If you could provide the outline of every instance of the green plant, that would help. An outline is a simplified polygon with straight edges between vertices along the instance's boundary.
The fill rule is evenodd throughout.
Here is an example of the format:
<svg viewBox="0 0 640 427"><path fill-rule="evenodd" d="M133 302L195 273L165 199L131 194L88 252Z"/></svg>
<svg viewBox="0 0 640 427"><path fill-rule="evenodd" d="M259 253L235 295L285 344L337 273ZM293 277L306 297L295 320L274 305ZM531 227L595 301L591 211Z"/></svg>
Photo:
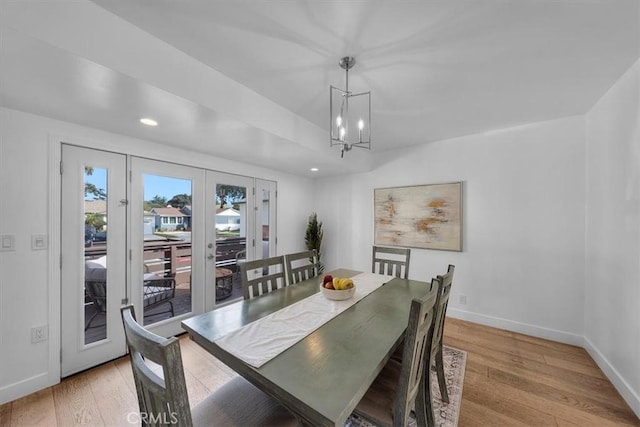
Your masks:
<svg viewBox="0 0 640 427"><path fill-rule="evenodd" d="M103 218L102 214L93 213L89 213L85 215L85 225L91 226L95 228L97 230L102 230L102 229L106 224L106 223Z"/></svg>
<svg viewBox="0 0 640 427"><path fill-rule="evenodd" d="M317 215L314 211L309 217L305 237L305 242L307 250L316 250L318 258L319 270L320 274L324 270L324 266L320 260L321 254L321 248L323 236L322 222L317 220Z"/></svg>

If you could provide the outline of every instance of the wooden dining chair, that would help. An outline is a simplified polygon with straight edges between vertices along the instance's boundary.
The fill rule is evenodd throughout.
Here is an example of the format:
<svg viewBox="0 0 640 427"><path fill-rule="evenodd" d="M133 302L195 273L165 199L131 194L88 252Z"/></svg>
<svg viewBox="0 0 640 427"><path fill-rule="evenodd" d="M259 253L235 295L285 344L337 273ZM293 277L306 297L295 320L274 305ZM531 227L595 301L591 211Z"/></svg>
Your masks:
<svg viewBox="0 0 640 427"><path fill-rule="evenodd" d="M320 271L319 261L316 250L314 248L313 250L305 251L292 254L287 254L284 256L286 265L288 283L289 285L297 283L301 281L310 279L319 275Z"/></svg>
<svg viewBox="0 0 640 427"><path fill-rule="evenodd" d="M429 361L428 367L425 373L429 374L429 370L433 365L436 371L442 402L449 403L449 400L444 370L443 355L443 334L447 308L454 274L455 266L450 264L446 275L438 275L436 279L432 279L432 289L435 285L438 289L438 294L436 304L436 316L434 330L434 338L432 343L431 358Z"/></svg>
<svg viewBox="0 0 640 427"><path fill-rule="evenodd" d="M268 258L245 262L240 266L241 272L241 279L243 288L244 300L251 299L260 295L266 294L272 291L287 285L285 275L284 257L282 256Z"/></svg>
<svg viewBox="0 0 640 427"><path fill-rule="evenodd" d="M424 380L423 369L427 366L424 360L429 360L432 346L433 332L435 321L435 304L437 295L433 292L420 299L416 298L412 301L404 343L404 354L412 356L404 359L399 363L391 358L385 365L355 409L355 414L379 426L404 426L408 424L410 415L415 405L416 422L418 426L425 426L429 415L433 420L433 410L429 400L424 394L425 388L422 384Z"/></svg>
<svg viewBox="0 0 640 427"><path fill-rule="evenodd" d="M397 277L408 279L410 256L410 248L393 248L377 246L373 245L372 266L372 272L374 273L390 275Z"/></svg>
<svg viewBox="0 0 640 427"><path fill-rule="evenodd" d="M141 424L147 426L168 425L187 426L248 426L252 425L289 426L298 425L298 419L284 407L240 376L234 378L194 407L190 408L181 356L179 342L175 337L165 338L151 333L137 323L133 307L129 305L121 308L121 312L139 404Z"/></svg>

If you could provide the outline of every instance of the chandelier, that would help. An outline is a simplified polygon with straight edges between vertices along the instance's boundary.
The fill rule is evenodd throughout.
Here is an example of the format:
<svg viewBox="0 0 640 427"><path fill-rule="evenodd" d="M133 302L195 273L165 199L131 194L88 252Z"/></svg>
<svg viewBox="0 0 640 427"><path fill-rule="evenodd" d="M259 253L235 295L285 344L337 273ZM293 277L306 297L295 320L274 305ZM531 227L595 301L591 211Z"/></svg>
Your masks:
<svg viewBox="0 0 640 427"><path fill-rule="evenodd" d="M371 92L353 93L349 91L349 71L355 64L355 57L345 56L339 62L340 67L345 70L346 78L346 86L345 90L330 85L330 146L341 146L341 159L345 151L349 151L354 147L370 149L371 123Z"/></svg>

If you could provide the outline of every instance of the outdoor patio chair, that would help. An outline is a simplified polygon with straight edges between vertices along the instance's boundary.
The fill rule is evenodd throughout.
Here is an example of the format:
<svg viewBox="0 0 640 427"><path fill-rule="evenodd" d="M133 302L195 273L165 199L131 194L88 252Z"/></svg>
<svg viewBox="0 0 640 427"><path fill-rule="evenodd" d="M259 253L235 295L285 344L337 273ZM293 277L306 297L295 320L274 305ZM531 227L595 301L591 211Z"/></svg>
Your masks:
<svg viewBox="0 0 640 427"><path fill-rule="evenodd" d="M148 310L164 304L169 304L169 310L162 312L152 314L171 313L171 317L175 316L174 312L173 299L175 296L175 289L176 285L174 272L171 276L154 279L146 280L143 287L143 304L145 316L149 314Z"/></svg>
<svg viewBox="0 0 640 427"><path fill-rule="evenodd" d="M85 331L90 328L90 326L94 319L100 314L106 313L107 297L106 284L106 280L85 280L85 287L86 295L92 305L94 312L88 320L85 326Z"/></svg>

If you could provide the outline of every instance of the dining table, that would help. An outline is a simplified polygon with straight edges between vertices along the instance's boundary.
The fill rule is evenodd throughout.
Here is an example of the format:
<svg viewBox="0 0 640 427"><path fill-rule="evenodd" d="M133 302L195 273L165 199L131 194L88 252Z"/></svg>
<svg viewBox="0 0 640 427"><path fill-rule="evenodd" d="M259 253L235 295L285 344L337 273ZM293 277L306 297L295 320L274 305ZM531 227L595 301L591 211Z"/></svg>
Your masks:
<svg viewBox="0 0 640 427"><path fill-rule="evenodd" d="M311 297L320 291L322 276L291 285L251 299L228 304L182 321L182 326L194 341L251 383L277 400L295 414L306 424L322 426L343 426L355 407L402 340L407 326L411 301L434 291L428 282L386 276L382 285L257 368L220 345L222 339L255 322ZM358 277L359 271L347 269L338 269L327 273L335 277Z"/></svg>

